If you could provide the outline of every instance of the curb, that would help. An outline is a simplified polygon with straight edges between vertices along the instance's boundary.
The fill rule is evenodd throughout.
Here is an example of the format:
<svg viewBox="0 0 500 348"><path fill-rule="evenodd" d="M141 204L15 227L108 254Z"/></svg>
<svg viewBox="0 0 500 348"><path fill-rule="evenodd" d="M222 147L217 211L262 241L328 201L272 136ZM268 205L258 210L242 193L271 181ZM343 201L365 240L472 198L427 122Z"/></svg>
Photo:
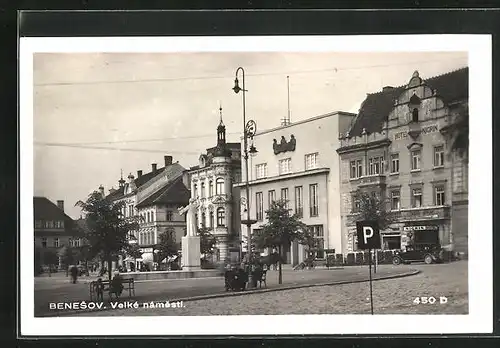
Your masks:
<svg viewBox="0 0 500 348"><path fill-rule="evenodd" d="M316 284L300 284L283 287L275 288L267 288L254 290L250 290L238 292L232 292L208 295L195 296L191 297L180 298L173 300L169 300L169 302L184 301L193 301L209 299L228 297L235 296L241 296L262 293L297 289L302 288L329 286L338 285L359 283L368 282L370 279L362 279L360 280L348 280L324 283ZM411 276L421 273L421 270L415 270L404 273L384 276L372 279L372 281L386 280L391 279L401 278ZM154 301L157 302L162 302L160 301Z"/></svg>

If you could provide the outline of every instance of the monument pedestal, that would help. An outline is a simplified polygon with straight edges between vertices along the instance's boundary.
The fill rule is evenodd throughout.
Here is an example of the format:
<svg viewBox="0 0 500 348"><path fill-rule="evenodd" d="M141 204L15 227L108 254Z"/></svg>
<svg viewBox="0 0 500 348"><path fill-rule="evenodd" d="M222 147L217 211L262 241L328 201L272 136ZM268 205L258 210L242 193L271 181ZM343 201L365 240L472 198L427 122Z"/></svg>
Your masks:
<svg viewBox="0 0 500 348"><path fill-rule="evenodd" d="M200 236L183 236L182 239L182 264L183 270L192 271L201 269L201 264L200 257L201 259L200 246Z"/></svg>

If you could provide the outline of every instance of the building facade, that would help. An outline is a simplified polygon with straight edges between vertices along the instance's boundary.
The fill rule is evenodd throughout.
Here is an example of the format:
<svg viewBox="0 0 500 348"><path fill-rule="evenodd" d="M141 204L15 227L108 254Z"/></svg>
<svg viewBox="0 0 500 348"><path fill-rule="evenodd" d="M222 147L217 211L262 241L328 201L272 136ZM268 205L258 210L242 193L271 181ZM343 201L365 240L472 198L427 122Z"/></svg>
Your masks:
<svg viewBox="0 0 500 348"><path fill-rule="evenodd" d="M467 245L468 167L463 158L450 151L449 137L443 134L447 127L454 122L458 112L468 103L468 67L423 81L416 70L406 85L399 87L386 87L380 92L368 95L348 132L340 135L341 145L337 151L341 159L342 235L343 253L356 250L356 237L354 219L358 207L353 194L359 189L384 199L395 217L395 222L381 232L383 249L401 249L410 242L426 244L439 244L461 252L467 253Z"/></svg>
<svg viewBox="0 0 500 348"><path fill-rule="evenodd" d="M197 216L197 227L206 228L216 237L217 241L215 253L215 261L235 260L239 259L240 243L241 239L240 230L240 189L234 185L241 180L241 143L226 143L226 129L221 116L217 129L217 146L207 149L206 153L199 156L199 164L189 169L189 178L191 193L191 197L195 199L198 205Z"/></svg>
<svg viewBox="0 0 500 348"><path fill-rule="evenodd" d="M334 249L339 252L342 248L340 208L340 196L339 157L335 151L341 145L337 134L347 131L355 115L343 112L335 112L256 133L252 141L258 152L249 158L250 211L252 219L256 219L257 223L252 226L252 231L259 229L266 223L266 211L275 199L285 199L293 213L298 213L304 223L311 227L322 248L317 254L318 259L325 257L323 249ZM283 248L283 255L288 263L297 264L305 259L305 251L303 246L295 242ZM244 189L246 177L243 177L242 183L237 185L242 188L242 196L246 199L246 193ZM242 167L245 174L244 161Z"/></svg>
<svg viewBox="0 0 500 348"><path fill-rule="evenodd" d="M137 243L142 253L142 257L138 259L132 259L120 260L119 263L124 264L129 270L141 269L144 264L151 268L154 262L159 261L154 259L155 248L159 241L159 234L166 232L171 232L176 241L180 244L181 239L185 234L186 223L185 218L178 213L178 208L188 204L189 196L187 177L187 172L180 164L172 162L172 156L164 156L164 167L158 168L156 163L152 163L150 172L143 174L142 170L137 170L137 178L130 173L126 181L120 178L118 190L111 189L106 198L114 202L124 201L123 217L139 216L141 217L139 230L132 233L131 239ZM104 195L104 189L101 185L100 190Z"/></svg>
<svg viewBox="0 0 500 348"><path fill-rule="evenodd" d="M39 261L41 265L52 264L54 260L49 260L49 254L56 255L59 250L64 246L79 247L83 245L83 231L79 229L74 220L64 213L64 200L58 200L56 205L45 197L33 197L34 209L34 241L35 249L41 250L39 256L41 259ZM61 260L58 256L55 263L61 266Z"/></svg>

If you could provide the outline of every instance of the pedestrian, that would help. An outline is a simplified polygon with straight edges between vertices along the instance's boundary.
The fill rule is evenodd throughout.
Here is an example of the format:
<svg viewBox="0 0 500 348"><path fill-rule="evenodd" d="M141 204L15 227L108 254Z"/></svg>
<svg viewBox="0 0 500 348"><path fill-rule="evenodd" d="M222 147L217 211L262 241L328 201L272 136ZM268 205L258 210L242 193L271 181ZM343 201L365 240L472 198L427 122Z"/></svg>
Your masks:
<svg viewBox="0 0 500 348"><path fill-rule="evenodd" d="M120 297L123 290L122 278L119 272L117 271L116 270L113 278L111 282L111 292L115 293L117 299Z"/></svg>
<svg viewBox="0 0 500 348"><path fill-rule="evenodd" d="M72 279L72 283L75 284L78 276L78 268L74 265L72 265L70 269L70 271Z"/></svg>

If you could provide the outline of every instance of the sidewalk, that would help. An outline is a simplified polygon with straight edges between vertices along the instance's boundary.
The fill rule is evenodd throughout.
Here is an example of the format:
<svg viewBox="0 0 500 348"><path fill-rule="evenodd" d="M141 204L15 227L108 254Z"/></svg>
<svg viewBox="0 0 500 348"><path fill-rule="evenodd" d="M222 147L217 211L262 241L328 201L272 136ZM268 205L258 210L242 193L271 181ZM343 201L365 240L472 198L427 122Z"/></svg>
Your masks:
<svg viewBox="0 0 500 348"><path fill-rule="evenodd" d="M222 295L232 296L234 293L226 293L224 286L224 281L222 277L218 278L195 278L180 280L153 281L137 283L135 287L136 296L131 299L138 302L161 301L176 301L180 299L186 300L192 298L210 297ZM268 271L267 289L277 289L337 282L358 282L368 280L368 267L350 267L343 269L329 270L325 269L297 271L289 270L283 270L283 284L278 284L278 271ZM35 283L35 316L47 316L74 315L83 311L49 310L49 303L72 302L90 301L88 284L82 283L75 284L65 283L52 285L44 283ZM373 275L374 280L381 277L395 276L407 273L414 269L407 266L397 266L387 265L379 268L378 273ZM124 293L123 301L128 300L128 293ZM244 295L240 297L244 300Z"/></svg>

